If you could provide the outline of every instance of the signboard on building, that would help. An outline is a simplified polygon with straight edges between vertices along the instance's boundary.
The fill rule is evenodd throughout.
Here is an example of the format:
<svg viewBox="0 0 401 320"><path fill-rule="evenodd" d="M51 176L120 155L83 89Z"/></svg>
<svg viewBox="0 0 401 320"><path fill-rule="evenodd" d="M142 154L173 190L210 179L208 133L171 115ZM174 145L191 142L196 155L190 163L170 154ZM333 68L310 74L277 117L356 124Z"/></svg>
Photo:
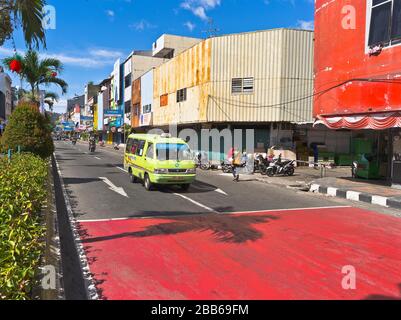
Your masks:
<svg viewBox="0 0 401 320"><path fill-rule="evenodd" d="M120 99L120 59L119 59L115 62L113 72L112 90L111 95L112 93L112 98L114 105L113 107L117 107L119 103Z"/></svg>
<svg viewBox="0 0 401 320"><path fill-rule="evenodd" d="M107 117L120 117L122 116L121 111L122 110L114 110L108 109L110 110L105 110L104 112L104 116Z"/></svg>
<svg viewBox="0 0 401 320"><path fill-rule="evenodd" d="M103 97L103 93L101 93L98 95L97 114L97 127L96 129L100 131L103 131L104 119L104 112Z"/></svg>
<svg viewBox="0 0 401 320"><path fill-rule="evenodd" d="M140 126L148 126L152 125L152 113L147 113L145 114L141 114L140 119Z"/></svg>

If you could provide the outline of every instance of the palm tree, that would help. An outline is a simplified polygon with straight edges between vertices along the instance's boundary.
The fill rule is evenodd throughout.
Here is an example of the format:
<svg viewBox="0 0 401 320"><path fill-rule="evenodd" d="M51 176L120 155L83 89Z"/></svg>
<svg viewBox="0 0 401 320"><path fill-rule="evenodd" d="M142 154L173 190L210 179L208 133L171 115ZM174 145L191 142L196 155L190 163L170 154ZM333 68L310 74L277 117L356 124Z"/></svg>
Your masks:
<svg viewBox="0 0 401 320"><path fill-rule="evenodd" d="M42 23L43 15L43 9L46 4L46 0L0 0L0 46L4 41L4 40L10 37L16 27L21 26L24 36L25 41L29 48L33 46L38 48L40 43L46 48L45 33Z"/></svg>
<svg viewBox="0 0 401 320"><path fill-rule="evenodd" d="M20 74L21 78L27 82L30 86L31 92L32 97L38 97L40 88L41 85L48 86L53 84L61 88L63 94L67 93L68 84L62 79L56 76L63 71L63 65L61 61L57 59L53 58L46 58L41 60L37 52L29 49L26 53L21 62L22 66L22 70ZM9 57L3 60L3 62L8 68L10 63L14 59L15 58L13 57Z"/></svg>
<svg viewBox="0 0 401 320"><path fill-rule="evenodd" d="M44 103L48 105L49 107L50 112L53 112L53 107L55 102L58 102L59 98L59 97L56 93L52 92L46 92L44 98Z"/></svg>

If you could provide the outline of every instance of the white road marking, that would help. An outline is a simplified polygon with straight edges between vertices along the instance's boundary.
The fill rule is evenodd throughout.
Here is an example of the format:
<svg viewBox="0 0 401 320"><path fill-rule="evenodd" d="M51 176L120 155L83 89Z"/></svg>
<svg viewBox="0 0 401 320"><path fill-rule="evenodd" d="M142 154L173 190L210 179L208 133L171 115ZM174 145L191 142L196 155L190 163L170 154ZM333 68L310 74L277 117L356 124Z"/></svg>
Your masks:
<svg viewBox="0 0 401 320"><path fill-rule="evenodd" d="M59 176L61 187L63 195L67 210L70 225L73 235L75 245L79 258L81 268L84 278L86 293L90 300L99 300L99 296L93 279L90 270L89 264L87 260L85 251L81 239L79 235L77 221L74 215L68 194L64 183L64 179L59 166L57 159L56 152L54 152L53 155L56 164L56 168Z"/></svg>
<svg viewBox="0 0 401 320"><path fill-rule="evenodd" d="M94 157L95 159L100 160L102 159L98 157Z"/></svg>
<svg viewBox="0 0 401 320"><path fill-rule="evenodd" d="M304 208L282 209L261 210L257 211L250 211L230 212L226 212L222 213L213 211L214 213L228 215L244 214L265 213L284 212L288 211L309 210L317 210L328 209L332 209L353 208L350 206L333 206L331 207L318 207ZM104 219L98 219L82 220L78 220L78 222L86 223L89 222L105 222L120 221L124 221L142 219L156 219L162 217L166 217L164 216L159 216L155 215L157 216L137 217L116 218ZM198 213L194 213L194 214L189 213L188 216L195 215L199 215ZM174 216L173 213L172 216ZM180 194L175 194L178 195Z"/></svg>
<svg viewBox="0 0 401 320"><path fill-rule="evenodd" d="M128 173L128 171L123 168L116 166L114 167L126 173Z"/></svg>
<svg viewBox="0 0 401 320"><path fill-rule="evenodd" d="M222 190L221 189L218 189L214 190L214 191L224 195L228 196L228 194Z"/></svg>
<svg viewBox="0 0 401 320"><path fill-rule="evenodd" d="M227 193L222 190L218 188L218 189L211 190L211 187L204 187L193 184L194 185L191 185L192 188L203 191L210 191L217 192L224 195L228 195Z"/></svg>
<svg viewBox="0 0 401 320"><path fill-rule="evenodd" d="M300 208L280 209L259 210L254 211L250 211L230 212L226 212L222 214L232 214L251 213L255 213L280 212L292 211L307 210L318 210L333 209L337 209L352 208L352 206L327 206L323 207L312 207Z"/></svg>
<svg viewBox="0 0 401 320"><path fill-rule="evenodd" d="M104 177L99 177L99 179L103 181L103 182L109 186L109 189L127 198L129 198L124 189L116 186L108 179Z"/></svg>
<svg viewBox="0 0 401 320"><path fill-rule="evenodd" d="M175 193L173 194L184 199L204 209L210 212L218 213L215 210L208 207L188 197L178 193Z"/></svg>

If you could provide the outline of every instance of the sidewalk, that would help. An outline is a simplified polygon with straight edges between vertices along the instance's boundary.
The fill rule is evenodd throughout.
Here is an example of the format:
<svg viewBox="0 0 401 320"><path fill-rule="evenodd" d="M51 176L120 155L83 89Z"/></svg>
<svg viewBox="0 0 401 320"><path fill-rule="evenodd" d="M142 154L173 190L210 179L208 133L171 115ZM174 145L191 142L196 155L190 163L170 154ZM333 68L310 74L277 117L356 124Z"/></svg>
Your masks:
<svg viewBox="0 0 401 320"><path fill-rule="evenodd" d="M390 187L379 181L357 180L345 178L340 179L330 178L324 178L313 181L310 186L310 191L313 192L325 194L331 196L343 198L355 201L360 201L397 209L401 209L401 190Z"/></svg>
<svg viewBox="0 0 401 320"><path fill-rule="evenodd" d="M316 180L321 178L321 173L320 169L318 169L307 167L297 167L294 175L289 177L285 176L276 176L272 177L264 176L259 173L255 173L256 180L265 183L278 185L286 187L309 191L309 186ZM351 172L350 168L337 168L335 169L327 169L326 174L327 175L334 178L342 178L349 177Z"/></svg>
<svg viewBox="0 0 401 320"><path fill-rule="evenodd" d="M327 169L325 178L321 178L321 172L313 168L305 167L298 167L294 176L290 177L276 176L278 177L271 177L263 176L257 173L255 174L256 180L266 183L317 193L325 194L329 196L338 197L354 201L359 201L397 209L401 209L401 190L393 188L387 185L382 181L355 179L351 178L351 169L347 167L341 167L333 169Z"/></svg>

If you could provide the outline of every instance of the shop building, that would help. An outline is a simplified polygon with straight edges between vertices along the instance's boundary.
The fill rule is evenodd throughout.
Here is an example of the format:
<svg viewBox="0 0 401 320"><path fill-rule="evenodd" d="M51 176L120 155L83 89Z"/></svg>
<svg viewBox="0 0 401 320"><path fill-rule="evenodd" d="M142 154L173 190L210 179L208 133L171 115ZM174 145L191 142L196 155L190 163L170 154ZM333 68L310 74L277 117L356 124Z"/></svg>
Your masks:
<svg viewBox="0 0 401 320"><path fill-rule="evenodd" d="M150 108L149 127L166 129L172 124L178 125L178 129L193 128L199 131L203 129L255 129L254 149L265 152L272 142L285 142L289 139L287 131L293 136L293 123L313 123L312 112L313 70L313 32L294 29L274 29L269 30L221 36L200 41L150 72L147 77L153 77L153 86L142 85L141 96L147 96L153 91L153 101Z"/></svg>
<svg viewBox="0 0 401 320"><path fill-rule="evenodd" d="M323 125L332 130L349 130L348 150L354 160L358 162L358 177L375 179L382 178L395 185L401 184L401 94L401 7L401 2L396 0L337 0L331 1L317 0L315 10L315 65L314 69L315 85L313 114L316 121L316 126Z"/></svg>
<svg viewBox="0 0 401 320"><path fill-rule="evenodd" d="M12 82L11 78L3 71L2 67L0 67L0 136L5 129L8 120L11 115L13 106L13 101Z"/></svg>

